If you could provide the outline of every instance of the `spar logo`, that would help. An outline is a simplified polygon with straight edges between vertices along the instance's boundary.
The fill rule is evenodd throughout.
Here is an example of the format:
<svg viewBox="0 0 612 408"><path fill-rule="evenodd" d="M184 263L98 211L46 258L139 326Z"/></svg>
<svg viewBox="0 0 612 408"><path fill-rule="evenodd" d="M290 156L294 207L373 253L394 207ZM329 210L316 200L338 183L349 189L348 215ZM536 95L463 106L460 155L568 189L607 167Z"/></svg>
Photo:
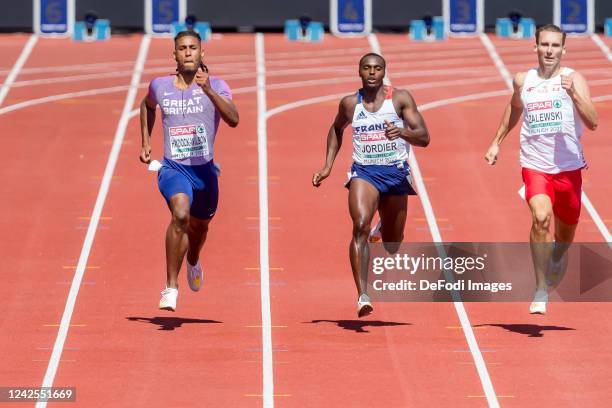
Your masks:
<svg viewBox="0 0 612 408"><path fill-rule="evenodd" d="M562 101L560 100L556 100L553 102L553 106L558 109L561 108L562 104Z"/></svg>
<svg viewBox="0 0 612 408"><path fill-rule="evenodd" d="M359 137L361 142L375 142L387 140L387 139L384 132L377 132L373 133L361 133Z"/></svg>
<svg viewBox="0 0 612 408"><path fill-rule="evenodd" d="M551 109L553 106L553 101L551 100L545 100L547 101L543 101L535 102L527 104L527 107L528 111L535 111L540 110ZM556 100L555 103L557 102Z"/></svg>
<svg viewBox="0 0 612 408"><path fill-rule="evenodd" d="M188 125L186 126L181 126L171 127L169 128L169 132L170 136L177 136L194 135L196 132L196 126L194 125Z"/></svg>

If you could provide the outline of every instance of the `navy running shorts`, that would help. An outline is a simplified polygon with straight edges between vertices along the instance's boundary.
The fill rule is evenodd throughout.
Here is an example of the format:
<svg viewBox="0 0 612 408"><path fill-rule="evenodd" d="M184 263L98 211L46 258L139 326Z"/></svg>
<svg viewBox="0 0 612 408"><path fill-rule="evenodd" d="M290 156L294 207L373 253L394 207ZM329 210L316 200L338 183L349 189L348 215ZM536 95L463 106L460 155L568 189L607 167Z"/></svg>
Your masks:
<svg viewBox="0 0 612 408"><path fill-rule="evenodd" d="M212 218L217 210L218 200L218 171L212 160L207 163L200 165L183 165L171 160L164 158L162 162L162 167L158 173L158 186L161 193L164 197L169 206L171 197L179 193L184 193L189 197L190 209L190 214L197 218L206 220Z"/></svg>

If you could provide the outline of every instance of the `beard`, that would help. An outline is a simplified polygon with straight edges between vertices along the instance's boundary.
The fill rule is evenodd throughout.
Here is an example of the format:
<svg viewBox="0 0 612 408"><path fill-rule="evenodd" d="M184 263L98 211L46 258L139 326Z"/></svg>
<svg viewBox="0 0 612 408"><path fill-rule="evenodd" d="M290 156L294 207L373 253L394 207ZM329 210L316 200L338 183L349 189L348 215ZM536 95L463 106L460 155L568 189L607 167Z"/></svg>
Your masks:
<svg viewBox="0 0 612 408"><path fill-rule="evenodd" d="M180 73L191 74L196 74L198 69L198 66L192 65L187 66L179 64L178 63L176 71Z"/></svg>

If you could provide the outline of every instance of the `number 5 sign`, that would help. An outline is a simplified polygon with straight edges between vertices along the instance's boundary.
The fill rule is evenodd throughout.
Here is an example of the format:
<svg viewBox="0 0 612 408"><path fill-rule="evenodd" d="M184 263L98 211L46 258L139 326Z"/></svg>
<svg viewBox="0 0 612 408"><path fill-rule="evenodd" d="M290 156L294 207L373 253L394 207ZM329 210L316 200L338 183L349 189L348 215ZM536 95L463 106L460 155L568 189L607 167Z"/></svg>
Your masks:
<svg viewBox="0 0 612 408"><path fill-rule="evenodd" d="M39 35L44 36L72 36L74 24L75 6L74 0L34 0L33 9L33 18L34 32Z"/></svg>
<svg viewBox="0 0 612 408"><path fill-rule="evenodd" d="M149 34L166 36L171 35L172 29L172 23L177 22L183 22L186 15L186 0L145 0L145 32Z"/></svg>

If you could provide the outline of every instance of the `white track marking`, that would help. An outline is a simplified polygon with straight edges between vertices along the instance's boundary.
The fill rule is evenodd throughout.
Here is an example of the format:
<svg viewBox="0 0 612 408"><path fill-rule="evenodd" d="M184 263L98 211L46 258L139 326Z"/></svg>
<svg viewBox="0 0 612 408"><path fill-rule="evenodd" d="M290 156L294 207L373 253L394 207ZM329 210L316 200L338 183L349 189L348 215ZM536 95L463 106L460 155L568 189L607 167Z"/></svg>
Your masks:
<svg viewBox="0 0 612 408"><path fill-rule="evenodd" d="M272 326L269 278L269 235L268 186L267 155L266 92L266 81L264 35L258 32L255 37L257 81L257 94L258 118L257 123L258 147L259 209L260 231L260 272L262 327L262 338L263 362L262 366L263 382L263 408L274 408L274 397L273 358L271 324Z"/></svg>
<svg viewBox="0 0 612 408"><path fill-rule="evenodd" d="M461 326L477 370L489 407L496 408L500 406L488 371L474 334L472 327L462 301L455 301L453 304L460 321ZM439 243L443 242L437 223L435 215L420 170L414 151L411 151L409 158L410 167L414 177L419 195L432 236L434 242ZM370 34L368 38L373 52L383 55L377 38L375 34ZM446 105L454 102L462 101L462 97L456 97L447 99ZM430 103L431 107L442 106L446 104L441 101ZM464 100L469 100L481 97L474 95L467 95ZM490 96L497 96L500 91L485 93ZM439 250L442 256L446 256L444 249L440 245ZM425 111L428 107L424 105L420 107L421 111Z"/></svg>
<svg viewBox="0 0 612 408"><path fill-rule="evenodd" d="M33 49L38 39L38 35L32 34L26 43L23 49L0 89L0 106L1 106L15 80L19 74L22 68Z"/></svg>
<svg viewBox="0 0 612 408"><path fill-rule="evenodd" d="M53 349L41 387L52 387L66 340L77 297L94 240L97 228L104 205L105 200L109 190L113 172L119 155L129 119L129 116L133 106L150 42L150 36L144 35L141 42L137 59L135 64L130 87L125 100L123 111L116 130L113 143L101 183L82 248L70 289ZM46 408L47 401L36 403L36 408Z"/></svg>
<svg viewBox="0 0 612 408"><path fill-rule="evenodd" d="M612 62L612 54L609 48L601 39L597 34L593 34L592 33L591 38L597 45L602 51L607 58L608 60Z"/></svg>

